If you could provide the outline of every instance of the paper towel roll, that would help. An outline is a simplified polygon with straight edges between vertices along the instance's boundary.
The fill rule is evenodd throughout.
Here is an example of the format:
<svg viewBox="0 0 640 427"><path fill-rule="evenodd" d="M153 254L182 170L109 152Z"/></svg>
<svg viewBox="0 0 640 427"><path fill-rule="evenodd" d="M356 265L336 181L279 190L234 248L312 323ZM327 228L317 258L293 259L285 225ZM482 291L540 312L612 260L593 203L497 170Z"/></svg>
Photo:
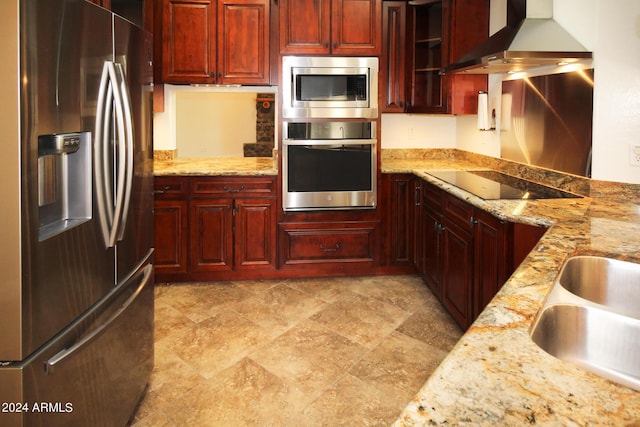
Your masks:
<svg viewBox="0 0 640 427"><path fill-rule="evenodd" d="M478 91L478 130L489 130L490 128L488 113L488 97L487 93L483 91Z"/></svg>

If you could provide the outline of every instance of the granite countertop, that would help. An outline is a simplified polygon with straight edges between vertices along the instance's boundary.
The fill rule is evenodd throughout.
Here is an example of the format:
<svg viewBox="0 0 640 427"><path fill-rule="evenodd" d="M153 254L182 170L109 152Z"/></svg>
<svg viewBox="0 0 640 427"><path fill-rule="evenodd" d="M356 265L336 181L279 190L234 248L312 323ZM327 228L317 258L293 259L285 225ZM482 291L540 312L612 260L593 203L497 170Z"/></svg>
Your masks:
<svg viewBox="0 0 640 427"><path fill-rule="evenodd" d="M624 192L630 186L591 181L589 196L581 199L529 200L483 200L426 174L426 170L486 168L486 164L465 159L387 159L382 162L383 173L412 173L499 217L514 221L548 226L549 230L433 374L395 422L394 426L433 425L616 425L638 425L640 421L640 392L619 385L545 353L529 338L529 330L565 259L570 255L585 254L600 255L640 262L640 204L635 186L635 198Z"/></svg>
<svg viewBox="0 0 640 427"><path fill-rule="evenodd" d="M154 175L159 176L182 175L217 176L274 176L278 174L277 162L277 158L263 157L248 157L244 158L181 158L165 160L154 160Z"/></svg>

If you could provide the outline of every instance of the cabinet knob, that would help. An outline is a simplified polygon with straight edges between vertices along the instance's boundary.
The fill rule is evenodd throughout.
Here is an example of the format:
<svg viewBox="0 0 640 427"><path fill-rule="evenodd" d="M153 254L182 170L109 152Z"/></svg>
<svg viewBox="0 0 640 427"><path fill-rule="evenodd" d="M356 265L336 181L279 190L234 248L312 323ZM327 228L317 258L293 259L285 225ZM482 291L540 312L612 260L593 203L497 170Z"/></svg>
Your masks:
<svg viewBox="0 0 640 427"><path fill-rule="evenodd" d="M478 220L476 218L472 217L470 217L469 222L470 226L473 227L478 224Z"/></svg>
<svg viewBox="0 0 640 427"><path fill-rule="evenodd" d="M325 48L329 48L329 42L325 42L324 46L325 44Z"/></svg>

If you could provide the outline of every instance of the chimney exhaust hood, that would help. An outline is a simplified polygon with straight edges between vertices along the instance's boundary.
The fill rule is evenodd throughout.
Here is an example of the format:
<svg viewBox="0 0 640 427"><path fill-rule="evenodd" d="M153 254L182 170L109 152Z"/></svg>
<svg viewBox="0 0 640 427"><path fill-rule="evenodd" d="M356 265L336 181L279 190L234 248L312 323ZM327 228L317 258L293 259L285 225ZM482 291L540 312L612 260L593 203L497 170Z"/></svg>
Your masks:
<svg viewBox="0 0 640 427"><path fill-rule="evenodd" d="M520 72L536 67L577 63L592 59L592 52L588 51L553 19L553 0L535 0L534 6L540 9L527 8L526 0L507 0L507 25L484 42L442 70L443 74L459 73L478 74L488 74Z"/></svg>

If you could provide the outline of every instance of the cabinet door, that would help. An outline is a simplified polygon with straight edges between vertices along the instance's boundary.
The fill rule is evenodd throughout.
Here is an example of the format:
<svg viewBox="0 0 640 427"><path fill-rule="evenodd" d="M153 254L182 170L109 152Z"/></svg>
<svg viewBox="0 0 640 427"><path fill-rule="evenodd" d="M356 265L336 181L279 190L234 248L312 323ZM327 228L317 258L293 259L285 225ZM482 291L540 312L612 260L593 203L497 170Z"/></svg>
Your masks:
<svg viewBox="0 0 640 427"><path fill-rule="evenodd" d="M380 96L379 105L382 113L397 112L404 112L406 103L406 63L406 35L407 3L403 1L383 1L382 50L381 63L379 76L380 88L379 92Z"/></svg>
<svg viewBox="0 0 640 427"><path fill-rule="evenodd" d="M235 228L234 232L235 242L235 268L239 270L275 268L276 234L276 214L275 199L235 199Z"/></svg>
<svg viewBox="0 0 640 427"><path fill-rule="evenodd" d="M330 40L331 34L330 20L331 0L280 0L280 54L328 54L330 50Z"/></svg>
<svg viewBox="0 0 640 427"><path fill-rule="evenodd" d="M440 70L488 38L489 26L489 0L436 0L410 6L408 11L409 39L411 86L407 111L415 113L477 114L477 94L479 90L487 90L487 77L480 75L441 75Z"/></svg>
<svg viewBox="0 0 640 427"><path fill-rule="evenodd" d="M231 84L269 84L269 34L270 4L269 0L235 0L233 1L220 1L219 5L217 33L218 39L218 83Z"/></svg>
<svg viewBox="0 0 640 427"><path fill-rule="evenodd" d="M442 234L443 242L442 299L443 304L458 324L465 330L472 321L472 309L473 261L474 250L473 245L473 235L452 222L445 219L444 229Z"/></svg>
<svg viewBox="0 0 640 427"><path fill-rule="evenodd" d="M190 272L232 270L233 232L232 226L233 216L233 199L217 199L213 200L192 200L189 207L190 211Z"/></svg>
<svg viewBox="0 0 640 427"><path fill-rule="evenodd" d="M412 75L409 112L424 113L442 113L447 111L445 87L440 71L445 64L447 40L444 32L448 3L443 1L435 1L424 4L410 6L409 13L410 26L411 30L410 35L411 56L410 60Z"/></svg>
<svg viewBox="0 0 640 427"><path fill-rule="evenodd" d="M216 7L213 0L164 0L163 6L163 80L168 83L214 83L216 79L216 40L215 36L216 20Z"/></svg>
<svg viewBox="0 0 640 427"><path fill-rule="evenodd" d="M420 232L421 237L419 247L418 268L424 279L438 299L441 299L442 293L442 278L443 244L442 236L443 228L443 206L444 192L426 181L421 181Z"/></svg>
<svg viewBox="0 0 640 427"><path fill-rule="evenodd" d="M183 273L187 271L188 225L188 205L186 200L155 200L154 207L155 216L154 220L155 228L155 266L157 274L168 273Z"/></svg>
<svg viewBox="0 0 640 427"><path fill-rule="evenodd" d="M442 256L443 252L441 216L424 205L421 211L421 256L419 268L424 280L438 299L440 299L442 294Z"/></svg>
<svg viewBox="0 0 640 427"><path fill-rule="evenodd" d="M412 175L398 174L394 174L387 177L390 181L390 213L389 217L390 223L389 244L390 252L389 256L391 265L408 265L413 263L416 237L415 231L414 216L416 199L415 180Z"/></svg>
<svg viewBox="0 0 640 427"><path fill-rule="evenodd" d="M510 223L502 221L483 211L476 209L474 214L476 222L475 227L474 274L473 319L475 319L497 293L507 279L510 273L509 268L511 264L509 247L510 237Z"/></svg>
<svg viewBox="0 0 640 427"><path fill-rule="evenodd" d="M338 55L352 55L375 56L380 54L381 25L382 27L381 17L382 0L332 0L331 27L332 53Z"/></svg>
<svg viewBox="0 0 640 427"><path fill-rule="evenodd" d="M485 0L452 0L450 8L447 32L446 36L448 41L447 65L454 62L477 46L489 36L489 2ZM486 75L474 75L456 74L445 77L446 90L448 99L448 111L453 114L477 114L477 95L480 90L486 91L488 87L488 79Z"/></svg>

